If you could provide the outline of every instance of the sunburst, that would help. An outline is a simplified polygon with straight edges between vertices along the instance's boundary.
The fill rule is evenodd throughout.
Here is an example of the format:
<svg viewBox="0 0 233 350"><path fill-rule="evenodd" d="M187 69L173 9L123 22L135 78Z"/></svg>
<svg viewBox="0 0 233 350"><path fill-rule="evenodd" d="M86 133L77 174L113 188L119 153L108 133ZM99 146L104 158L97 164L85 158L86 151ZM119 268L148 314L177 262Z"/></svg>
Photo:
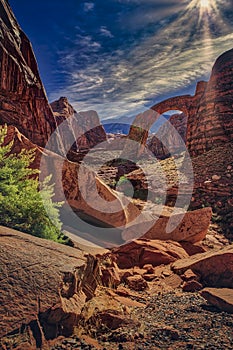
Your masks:
<svg viewBox="0 0 233 350"><path fill-rule="evenodd" d="M202 19L204 15L208 14L209 15L214 14L218 14L219 10L218 9L218 3L220 0L219 1L215 0L192 0L188 6L188 9L192 10L195 9L199 9L199 17L200 21Z"/></svg>

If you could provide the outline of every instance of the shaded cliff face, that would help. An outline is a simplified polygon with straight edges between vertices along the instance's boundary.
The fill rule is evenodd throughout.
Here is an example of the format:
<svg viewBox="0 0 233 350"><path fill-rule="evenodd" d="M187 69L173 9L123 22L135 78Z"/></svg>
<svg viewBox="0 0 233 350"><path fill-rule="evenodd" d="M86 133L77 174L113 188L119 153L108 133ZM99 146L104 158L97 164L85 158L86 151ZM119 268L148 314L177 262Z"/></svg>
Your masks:
<svg viewBox="0 0 233 350"><path fill-rule="evenodd" d="M40 146L45 145L51 133L56 127L52 111L48 103L47 99L39 74L37 64L30 42L19 26L11 10L7 1L0 0L0 11L1 15L0 22L0 123L3 124L5 123L14 125L27 137L33 142Z"/></svg>
<svg viewBox="0 0 233 350"><path fill-rule="evenodd" d="M76 151L84 150L89 149L99 144L98 143L106 141L106 134L103 127L100 123L98 115L95 111L91 111L81 112L77 113L74 109L69 103L66 97L61 97L60 99L51 103L52 110L53 110L57 125L60 125L63 121L67 119L69 123L69 117L74 117L70 122L69 127L76 140L76 135L80 135L77 139L76 144L73 145L72 149ZM65 135L61 135L63 143L66 149L67 135L63 134Z"/></svg>
<svg viewBox="0 0 233 350"><path fill-rule="evenodd" d="M148 142L148 146L149 150L153 152L157 158L162 159L170 156L170 152L177 154L183 149L183 145L186 140L187 119L186 114L183 113L179 114L175 114L170 117L170 119L161 126L158 131ZM174 128L178 131L178 134L176 133L171 134L169 131L169 124L167 123L171 123ZM160 140L164 140L166 145L168 145L169 151Z"/></svg>
<svg viewBox="0 0 233 350"><path fill-rule="evenodd" d="M194 99L194 103L190 105L189 115L187 139L188 146L192 155L198 155L215 147L226 142L232 142L233 138L233 49L226 52L217 59L214 65L209 82L206 84L205 89L199 99Z"/></svg>

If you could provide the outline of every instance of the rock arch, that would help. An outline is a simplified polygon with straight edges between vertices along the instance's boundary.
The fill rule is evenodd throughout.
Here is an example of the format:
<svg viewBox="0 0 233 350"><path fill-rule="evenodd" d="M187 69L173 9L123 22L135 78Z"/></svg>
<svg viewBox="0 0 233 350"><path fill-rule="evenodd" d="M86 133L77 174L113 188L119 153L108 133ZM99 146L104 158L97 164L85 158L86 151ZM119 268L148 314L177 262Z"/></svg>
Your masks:
<svg viewBox="0 0 233 350"><path fill-rule="evenodd" d="M127 155L138 157L143 151L148 137L149 131L152 126L158 119L162 114L170 110L178 110L184 113L188 118L194 96L189 95L185 95L181 96L178 96L167 99L155 105L150 109L140 114L135 118L133 123L130 128L128 136L129 140L136 141L137 145L132 149L126 142L126 146L123 152L123 155L126 159Z"/></svg>

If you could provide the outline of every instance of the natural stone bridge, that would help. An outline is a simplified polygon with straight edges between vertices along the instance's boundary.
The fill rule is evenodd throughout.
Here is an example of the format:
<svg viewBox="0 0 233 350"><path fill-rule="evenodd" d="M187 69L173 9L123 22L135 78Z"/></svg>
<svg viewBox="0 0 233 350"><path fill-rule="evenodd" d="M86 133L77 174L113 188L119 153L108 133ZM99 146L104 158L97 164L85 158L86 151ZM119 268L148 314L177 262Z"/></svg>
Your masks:
<svg viewBox="0 0 233 350"><path fill-rule="evenodd" d="M218 58L213 68L212 73L208 82L198 82L194 96L186 95L170 98L155 105L149 110L137 116L132 124L128 137L128 141L123 152L122 157L126 157L129 155L136 157L142 153L146 144L149 131L152 125L156 122L160 115L170 110L179 110L184 113L187 117L186 146L191 156L195 156L207 151L221 144L232 141L233 135L233 49L226 52ZM132 140L137 142L132 143Z"/></svg>
<svg viewBox="0 0 233 350"><path fill-rule="evenodd" d="M148 137L149 131L152 126L159 118L163 114L168 111L173 110L178 110L184 113L188 118L187 135L187 139L189 132L189 120L193 106L196 102L202 95L205 89L206 83L201 81L197 86L196 92L194 96L188 95L178 96L170 98L158 103L148 110L138 115L131 126L128 137L132 141L136 141L136 143L132 143L130 148L130 142L128 142L125 148L123 154L125 158L128 155L137 157L139 155L143 152Z"/></svg>

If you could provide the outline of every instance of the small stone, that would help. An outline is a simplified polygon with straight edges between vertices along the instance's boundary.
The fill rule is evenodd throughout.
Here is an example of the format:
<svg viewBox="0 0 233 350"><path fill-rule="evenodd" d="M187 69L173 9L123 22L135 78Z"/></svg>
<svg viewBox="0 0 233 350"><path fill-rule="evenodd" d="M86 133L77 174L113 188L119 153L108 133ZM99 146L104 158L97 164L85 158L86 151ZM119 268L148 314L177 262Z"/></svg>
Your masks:
<svg viewBox="0 0 233 350"><path fill-rule="evenodd" d="M189 281L185 282L182 288L184 292L193 292L201 290L203 288L202 284L194 280Z"/></svg>
<svg viewBox="0 0 233 350"><path fill-rule="evenodd" d="M143 270L144 268L147 272L147 274L154 274L154 268L152 264L147 264L143 266Z"/></svg>
<svg viewBox="0 0 233 350"><path fill-rule="evenodd" d="M171 274L172 273L168 271L164 271L163 274L165 277L169 277Z"/></svg>
<svg viewBox="0 0 233 350"><path fill-rule="evenodd" d="M197 280L198 278L198 276L190 269L189 269L180 277L185 281Z"/></svg>
<svg viewBox="0 0 233 350"><path fill-rule="evenodd" d="M128 283L129 288L134 289L132 290L140 291L144 290L148 288L148 284L147 283L143 278L141 275L135 275L133 276L129 276L126 280L127 285Z"/></svg>
<svg viewBox="0 0 233 350"><path fill-rule="evenodd" d="M221 178L221 176L217 175L213 175L212 178L213 181L219 181Z"/></svg>

